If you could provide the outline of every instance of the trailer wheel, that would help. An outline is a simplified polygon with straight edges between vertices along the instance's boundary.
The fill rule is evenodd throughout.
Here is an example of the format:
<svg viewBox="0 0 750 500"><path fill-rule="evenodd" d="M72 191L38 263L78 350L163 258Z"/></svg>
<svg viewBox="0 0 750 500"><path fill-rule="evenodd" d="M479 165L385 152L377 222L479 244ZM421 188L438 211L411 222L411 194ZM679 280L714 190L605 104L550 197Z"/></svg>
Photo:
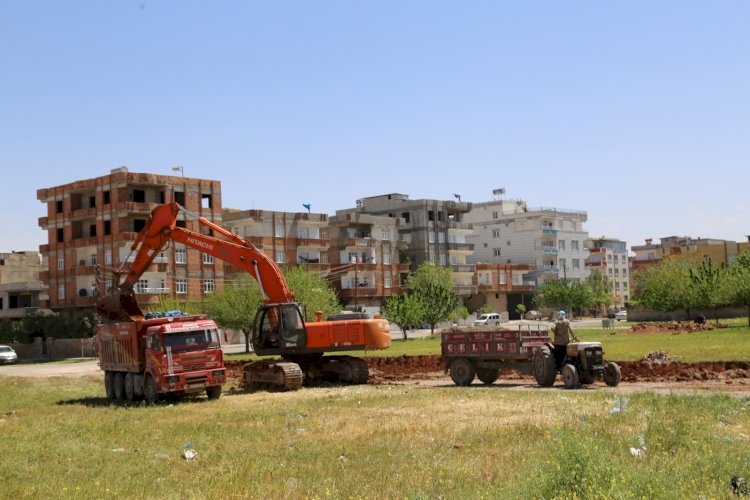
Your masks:
<svg viewBox="0 0 750 500"><path fill-rule="evenodd" d="M219 386L215 386L207 387L206 390L207 396L209 400L213 400L217 399L221 396L222 392L222 386L218 385Z"/></svg>
<svg viewBox="0 0 750 500"><path fill-rule="evenodd" d="M104 379L105 391L107 399L115 399L114 388L114 373L110 371L106 371Z"/></svg>
<svg viewBox="0 0 750 500"><path fill-rule="evenodd" d="M498 368L478 368L477 371L477 376L484 384L489 385L493 384L499 377L500 371Z"/></svg>
<svg viewBox="0 0 750 500"><path fill-rule="evenodd" d="M469 360L465 358L457 358L451 363L450 372L451 378L457 386L466 386L470 385L474 378L476 373L475 365Z"/></svg>
<svg viewBox="0 0 750 500"><path fill-rule="evenodd" d="M620 366L613 362L608 362L605 367L604 378L605 382L608 386L615 387L620 383L621 379L621 371Z"/></svg>
<svg viewBox="0 0 750 500"><path fill-rule="evenodd" d="M124 396L127 401L135 401L135 389L134 378L133 373L129 372L124 375Z"/></svg>
<svg viewBox="0 0 750 500"><path fill-rule="evenodd" d="M579 383L579 378L578 373L574 365L567 364L562 367L561 372L564 384L566 388L571 389L577 388L580 384Z"/></svg>
<svg viewBox="0 0 750 500"><path fill-rule="evenodd" d="M556 376L555 364L554 357L548 346L542 346L535 352L533 364L534 376L538 384L542 387L551 387L554 383Z"/></svg>
<svg viewBox="0 0 750 500"><path fill-rule="evenodd" d="M156 403L158 401L159 395L156 390L155 384L151 375L146 375L144 382L144 397L147 403L152 404Z"/></svg>
<svg viewBox="0 0 750 500"><path fill-rule="evenodd" d="M124 376L122 372L116 372L114 375L113 387L114 393L114 398L119 401L123 400L125 395L124 392Z"/></svg>

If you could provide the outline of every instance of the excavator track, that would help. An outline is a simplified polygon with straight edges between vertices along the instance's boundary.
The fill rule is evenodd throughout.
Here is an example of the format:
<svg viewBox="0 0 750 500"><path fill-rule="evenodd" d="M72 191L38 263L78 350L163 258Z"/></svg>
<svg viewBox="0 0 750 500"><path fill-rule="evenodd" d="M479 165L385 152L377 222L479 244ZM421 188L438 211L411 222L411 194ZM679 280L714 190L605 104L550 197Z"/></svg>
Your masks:
<svg viewBox="0 0 750 500"><path fill-rule="evenodd" d="M282 361L262 360L245 365L244 370L244 383L246 387L254 389L274 389L284 391L291 391L298 390L302 385L304 376L300 367L297 363Z"/></svg>
<svg viewBox="0 0 750 500"><path fill-rule="evenodd" d="M326 380L340 383L358 385L367 383L369 376L369 369L366 361L361 358L350 356L326 356L324 357L318 357L313 360L301 361L300 365L308 381L313 382L317 380Z"/></svg>

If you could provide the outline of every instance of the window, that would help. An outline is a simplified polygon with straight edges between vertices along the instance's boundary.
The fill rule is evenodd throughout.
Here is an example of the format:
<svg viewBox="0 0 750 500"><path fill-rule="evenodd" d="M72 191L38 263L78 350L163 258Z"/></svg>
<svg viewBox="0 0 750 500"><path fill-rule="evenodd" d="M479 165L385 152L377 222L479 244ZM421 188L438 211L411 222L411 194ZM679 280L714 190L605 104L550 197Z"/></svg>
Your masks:
<svg viewBox="0 0 750 500"><path fill-rule="evenodd" d="M447 263L446 255L445 254L441 254L439 257L440 263L443 266L445 266Z"/></svg>
<svg viewBox="0 0 750 500"><path fill-rule="evenodd" d="M492 217L493 219L497 219L498 217L498 213L497 211L493 211L492 213Z"/></svg>
<svg viewBox="0 0 750 500"><path fill-rule="evenodd" d="M438 236L439 238L439 243L445 243L446 239L446 236L444 232L439 232Z"/></svg>
<svg viewBox="0 0 750 500"><path fill-rule="evenodd" d="M110 204L111 200L110 195L110 191L106 190L108 191L103 191L103 204L106 204L104 205Z"/></svg>
<svg viewBox="0 0 750 500"><path fill-rule="evenodd" d="M57 242L63 242L64 240L64 229L62 228L58 228L56 232L57 234Z"/></svg>
<svg viewBox="0 0 750 500"><path fill-rule="evenodd" d="M214 279L204 279L203 282L203 292L206 293L214 293L215 291L215 284Z"/></svg>
<svg viewBox="0 0 750 500"><path fill-rule="evenodd" d="M511 246L511 240L507 240L506 242L506 246Z"/></svg>
<svg viewBox="0 0 750 500"><path fill-rule="evenodd" d="M131 201L136 202L142 203L145 202L145 190L135 189L131 191Z"/></svg>
<svg viewBox="0 0 750 500"><path fill-rule="evenodd" d="M573 269L579 269L580 267L580 259L572 259L572 265Z"/></svg>
<svg viewBox="0 0 750 500"><path fill-rule="evenodd" d="M391 263L391 257L390 253L386 252L384 252L383 255L383 264L386 265L390 265Z"/></svg>
<svg viewBox="0 0 750 500"><path fill-rule="evenodd" d="M174 194L174 201L182 206L186 205L185 204L185 192L175 191Z"/></svg>
<svg viewBox="0 0 750 500"><path fill-rule="evenodd" d="M611 263L612 261L612 256L613 255L609 254L607 256L607 261Z"/></svg>
<svg viewBox="0 0 750 500"><path fill-rule="evenodd" d="M579 249L579 241L577 240L571 240L571 249L574 251L578 251Z"/></svg>
<svg viewBox="0 0 750 500"><path fill-rule="evenodd" d="M506 284L507 280L505 272L502 272L502 270L499 274L498 279L499 277L499 284Z"/></svg>
<svg viewBox="0 0 750 500"><path fill-rule="evenodd" d="M429 231L428 234L428 242L430 243L434 243L435 241L435 235L434 231Z"/></svg>
<svg viewBox="0 0 750 500"><path fill-rule="evenodd" d="M104 223L104 235L111 235L111 221L109 220L105 220Z"/></svg>
<svg viewBox="0 0 750 500"><path fill-rule="evenodd" d="M498 229L493 229L492 232L492 238L499 238L500 236L500 230Z"/></svg>
<svg viewBox="0 0 750 500"><path fill-rule="evenodd" d="M112 263L112 250L110 249L106 249L105 252L105 265L111 265Z"/></svg>
<svg viewBox="0 0 750 500"><path fill-rule="evenodd" d="M566 248L565 240L561 240L563 239L559 240L558 241L558 246L559 250L563 250L563 252Z"/></svg>
<svg viewBox="0 0 750 500"><path fill-rule="evenodd" d="M57 296L58 300L63 300L65 297L65 285L63 284L58 284L58 289Z"/></svg>
<svg viewBox="0 0 750 500"><path fill-rule="evenodd" d="M57 270L64 270L65 266L64 265L64 257L58 257L57 262Z"/></svg>
<svg viewBox="0 0 750 500"><path fill-rule="evenodd" d="M136 232L140 232L143 228L145 226L146 220L144 219L134 219L133 222L133 231Z"/></svg>
<svg viewBox="0 0 750 500"><path fill-rule="evenodd" d="M276 224L275 227L275 237L284 237L285 233L283 224Z"/></svg>
<svg viewBox="0 0 750 500"><path fill-rule="evenodd" d="M186 279L182 278L177 278L175 281L175 289L177 294L186 294L188 290L187 281Z"/></svg>
<svg viewBox="0 0 750 500"><path fill-rule="evenodd" d="M186 249L176 249L175 252L175 263L178 264L184 264L187 262L186 255Z"/></svg>
<svg viewBox="0 0 750 500"><path fill-rule="evenodd" d="M429 210L428 213L428 219L429 221L433 221L435 220L434 216L434 212L431 210Z"/></svg>
<svg viewBox="0 0 750 500"><path fill-rule="evenodd" d="M96 224L91 224L89 228L89 236L92 237L96 237L97 233L97 228Z"/></svg>
<svg viewBox="0 0 750 500"><path fill-rule="evenodd" d="M209 209L207 208L212 208L212 195L208 194L201 194L201 204L202 208Z"/></svg>
<svg viewBox="0 0 750 500"><path fill-rule="evenodd" d="M501 249L499 248L493 248L493 257L500 257L501 255Z"/></svg>
<svg viewBox="0 0 750 500"><path fill-rule="evenodd" d="M276 262L279 263L285 263L285 252L283 251L277 251L276 254Z"/></svg>
<svg viewBox="0 0 750 500"><path fill-rule="evenodd" d="M56 200L56 213L62 213L63 211L63 202L62 200L58 200L57 202Z"/></svg>
<svg viewBox="0 0 750 500"><path fill-rule="evenodd" d="M566 259L564 258L560 258L559 261L559 267L566 269L567 265Z"/></svg>
<svg viewBox="0 0 750 500"><path fill-rule="evenodd" d="M89 199L89 208L95 208L96 206L96 200L95 196L90 196Z"/></svg>
<svg viewBox="0 0 750 500"><path fill-rule="evenodd" d="M385 277L384 280L384 288L391 288L392 286L392 282L390 277Z"/></svg>
<svg viewBox="0 0 750 500"><path fill-rule="evenodd" d="M615 268L617 269L614 269L614 275L615 277L619 277L619 269Z"/></svg>
<svg viewBox="0 0 750 500"><path fill-rule="evenodd" d="M214 262L214 256L209 254L203 253L202 256L202 260L203 264L213 264Z"/></svg>
<svg viewBox="0 0 750 500"><path fill-rule="evenodd" d="M97 254L91 254L90 257L90 265L92 266L96 266L98 262L98 259Z"/></svg>
<svg viewBox="0 0 750 500"><path fill-rule="evenodd" d="M148 289L148 280L144 279L142 279L137 281L134 288L135 288L135 293L141 293L139 294L147 293Z"/></svg>
<svg viewBox="0 0 750 500"><path fill-rule="evenodd" d="M390 241L391 239L391 232L389 228L381 228L381 239L385 241Z"/></svg>

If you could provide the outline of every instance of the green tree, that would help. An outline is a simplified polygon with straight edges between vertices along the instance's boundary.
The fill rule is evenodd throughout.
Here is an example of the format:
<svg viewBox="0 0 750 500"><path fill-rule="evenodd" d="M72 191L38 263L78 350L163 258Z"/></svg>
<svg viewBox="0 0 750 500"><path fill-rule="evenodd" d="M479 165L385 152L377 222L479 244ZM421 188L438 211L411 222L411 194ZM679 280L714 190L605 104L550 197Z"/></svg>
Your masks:
<svg viewBox="0 0 750 500"><path fill-rule="evenodd" d="M434 334L434 328L437 323L448 319L458 304L458 298L453 287L451 268L439 266L429 262L423 262L414 273L409 275L407 282L412 294L420 301L423 312L423 321L430 324L431 334Z"/></svg>
<svg viewBox="0 0 750 500"><path fill-rule="evenodd" d="M463 306L459 308L457 315L462 321L464 324L469 315L469 311L467 307Z"/></svg>
<svg viewBox="0 0 750 500"><path fill-rule="evenodd" d="M715 322L718 325L718 308L722 306L726 305L730 302L729 293L727 286L727 274L725 266L714 265L710 260L702 262L699 266L689 269L689 274L696 297L698 307L713 309Z"/></svg>
<svg viewBox="0 0 750 500"><path fill-rule="evenodd" d="M523 304L519 303L516 307L516 312L519 316L522 320L526 312L526 306Z"/></svg>
<svg viewBox="0 0 750 500"><path fill-rule="evenodd" d="M685 310L688 319L692 317L691 311L699 306L699 299L690 276L691 269L695 269L698 265L693 261L685 259L666 258L661 261L658 266L650 267L638 273L636 279L641 285L634 300L636 305L649 309L666 312Z"/></svg>
<svg viewBox="0 0 750 500"><path fill-rule="evenodd" d="M209 295L203 303L204 310L217 324L223 327L242 331L245 336L245 352L250 353L249 345L252 328L256 312L261 303L261 297L260 288L255 280L249 276L243 276L233 282L226 283L222 289L213 294Z"/></svg>
<svg viewBox="0 0 750 500"><path fill-rule="evenodd" d="M422 321L423 312L421 301L411 294L404 294L406 295L393 296L386 301L385 305L381 310L381 315L398 326L402 330L403 338L407 340L407 332L408 328L418 324Z"/></svg>
<svg viewBox="0 0 750 500"><path fill-rule="evenodd" d="M744 252L738 256L730 266L727 275L727 288L729 292L729 299L732 304L746 308L748 315L748 326L750 326L750 250Z"/></svg>
<svg viewBox="0 0 750 500"><path fill-rule="evenodd" d="M494 312L494 310L492 306L488 304L484 304L476 311L477 315L480 315Z"/></svg>
<svg viewBox="0 0 750 500"><path fill-rule="evenodd" d="M586 284L571 280L564 279L545 282L533 300L537 306L559 309L570 311L575 310L579 312L583 309L590 307L592 300L592 292Z"/></svg>
<svg viewBox="0 0 750 500"><path fill-rule="evenodd" d="M303 309L305 317L305 321L314 321L316 311L321 311L324 318L332 314L340 312L341 308L340 302L335 291L320 274L307 270L302 267L294 267L284 271L285 278L290 289L295 295L295 300L303 304Z"/></svg>
<svg viewBox="0 0 750 500"><path fill-rule="evenodd" d="M605 276L598 270L594 270L586 280L586 284L591 292L591 307L596 309L600 313L605 312L613 303L611 292L612 288L611 280Z"/></svg>

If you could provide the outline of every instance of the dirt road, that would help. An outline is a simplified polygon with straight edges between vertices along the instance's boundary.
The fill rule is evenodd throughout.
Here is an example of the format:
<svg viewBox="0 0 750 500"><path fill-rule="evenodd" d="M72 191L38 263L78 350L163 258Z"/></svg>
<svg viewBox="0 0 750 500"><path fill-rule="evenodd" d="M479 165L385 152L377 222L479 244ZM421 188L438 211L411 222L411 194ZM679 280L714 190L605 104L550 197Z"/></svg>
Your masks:
<svg viewBox="0 0 750 500"><path fill-rule="evenodd" d="M93 375L103 375L96 360L88 360L77 362L57 362L39 363L6 365L0 366L0 376L10 376L23 377L42 378L58 376L79 377Z"/></svg>

